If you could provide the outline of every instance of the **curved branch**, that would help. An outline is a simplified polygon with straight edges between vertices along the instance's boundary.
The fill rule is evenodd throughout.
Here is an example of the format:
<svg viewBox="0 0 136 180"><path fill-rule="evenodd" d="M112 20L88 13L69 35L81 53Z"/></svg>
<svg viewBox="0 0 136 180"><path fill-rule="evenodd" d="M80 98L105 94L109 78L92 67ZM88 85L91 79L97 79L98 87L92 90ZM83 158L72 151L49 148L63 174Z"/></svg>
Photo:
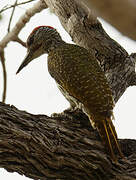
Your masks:
<svg viewBox="0 0 136 180"><path fill-rule="evenodd" d="M6 71L5 62L4 53L4 49L10 41L14 41L18 42L24 46L25 46L25 43L18 38L18 35L27 22L29 21L31 17L37 13L42 11L43 9L47 7L45 3L41 1L38 1L32 8L28 9L24 15L20 18L12 30L5 35L5 36L0 42L0 56L3 70L4 86L2 101L3 102L5 102L6 96L7 80ZM14 9L13 7L13 12L11 13L14 13ZM15 6L17 2L16 0L15 4ZM11 18L12 20L12 16L11 14ZM10 28L10 24L9 22L9 26Z"/></svg>
<svg viewBox="0 0 136 180"><path fill-rule="evenodd" d="M136 149L136 141L132 140L120 140L122 150L126 157L126 159L120 160L118 164L113 163L105 152L104 148L97 132L91 128L88 118L81 111L71 112L66 112L57 117L51 118L44 115L33 115L24 111L20 111L13 106L11 106L0 103L0 166L11 172L17 172L31 178L44 180L47 179L73 179L77 180L83 179L87 180L88 179L112 180L115 178L121 180L126 180L126 177L131 180L136 177L136 157L135 153Z"/></svg>
<svg viewBox="0 0 136 180"><path fill-rule="evenodd" d="M29 22L30 18L37 13L41 12L44 8L48 8L47 7L45 3L44 4L41 0L39 1L31 8L26 11L24 15L22 15L12 30L6 35L5 36L0 42L0 51L2 51L7 45L10 41L15 41L13 40L17 39L18 35L27 22Z"/></svg>

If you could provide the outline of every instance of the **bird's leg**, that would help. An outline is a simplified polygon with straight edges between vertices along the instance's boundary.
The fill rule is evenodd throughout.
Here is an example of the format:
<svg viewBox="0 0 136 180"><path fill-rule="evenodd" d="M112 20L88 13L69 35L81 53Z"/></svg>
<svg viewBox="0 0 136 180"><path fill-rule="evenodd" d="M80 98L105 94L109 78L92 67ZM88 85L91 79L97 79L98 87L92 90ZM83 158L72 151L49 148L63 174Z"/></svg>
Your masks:
<svg viewBox="0 0 136 180"><path fill-rule="evenodd" d="M77 108L75 103L74 102L69 100L70 105L71 106L62 112L60 113L55 113L51 114L51 117L59 117L70 112L72 112L76 111Z"/></svg>

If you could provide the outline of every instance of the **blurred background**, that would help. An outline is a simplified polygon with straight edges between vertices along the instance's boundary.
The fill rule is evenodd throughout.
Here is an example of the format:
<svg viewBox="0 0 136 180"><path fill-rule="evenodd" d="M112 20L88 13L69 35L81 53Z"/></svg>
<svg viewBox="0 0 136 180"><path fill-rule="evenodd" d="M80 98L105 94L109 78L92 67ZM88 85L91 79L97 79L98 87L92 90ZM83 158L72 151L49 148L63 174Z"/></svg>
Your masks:
<svg viewBox="0 0 136 180"><path fill-rule="evenodd" d="M50 115L55 112L61 112L65 109L69 107L69 104L58 90L54 80L50 76L48 72L47 65L47 55L44 55L32 62L17 75L16 74L17 70L24 58L26 54L26 49L22 46L15 42L10 42L6 48L5 53L7 73L8 77L6 104L11 104L17 107L18 109L27 111L27 112L35 114L43 114ZM136 139L136 129L135 112L136 104L135 97L136 87L129 87L123 95L119 100L114 109L115 121L114 123L118 134L118 138L123 138ZM63 28L60 23L58 18L47 9L31 18L30 22L24 27L19 36L25 42L30 33L36 26L43 25L47 25L55 27L61 35L63 39L67 42L72 43L71 39L67 32ZM100 19L101 23L108 34L122 46L124 47L129 54L136 51L136 43L121 34L107 23ZM12 9L10 9L2 13L2 17L0 20L0 41L7 33L7 29ZM32 1L34 2L24 5L18 6L15 10L14 16L11 25L11 29L15 25L21 15L25 13L25 10L33 6L36 1ZM3 169L0 169L0 179L5 180L9 180L12 178L15 180L25 180L30 179L15 173L9 173ZM15 0L0 0L0 11L4 6L14 4ZM1 79L0 87L0 94L2 97L2 87L3 83ZM0 65L0 75L2 78L2 69Z"/></svg>

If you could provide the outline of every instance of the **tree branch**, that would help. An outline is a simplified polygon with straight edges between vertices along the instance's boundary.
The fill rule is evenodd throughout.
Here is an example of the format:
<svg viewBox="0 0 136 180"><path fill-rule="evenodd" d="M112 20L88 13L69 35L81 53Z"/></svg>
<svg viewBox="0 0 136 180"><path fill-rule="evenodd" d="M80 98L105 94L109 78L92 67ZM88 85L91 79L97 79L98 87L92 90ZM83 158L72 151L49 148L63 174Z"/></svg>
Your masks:
<svg viewBox="0 0 136 180"><path fill-rule="evenodd" d="M105 0L101 1L97 0L83 0L79 2L78 0L76 1L80 3L83 2L84 4L92 10L93 8L98 17L99 16L101 17L112 25L116 28L122 33L126 36L133 39L134 40L136 40L136 35L135 31L136 27L135 21L136 17L136 7L135 0L114 0Z"/></svg>
<svg viewBox="0 0 136 180"><path fill-rule="evenodd" d="M7 6L7 5L5 6L0 10L0 14L7 10L9 10L9 9L14 7L17 6L23 5L28 3L32 3L31 2L36 0L29 0L24 2L23 2L11 5Z"/></svg>
<svg viewBox="0 0 136 180"><path fill-rule="evenodd" d="M19 34L22 29L25 25L30 19L31 17L37 13L41 12L44 8L47 8L46 4L41 0L37 2L32 8L28 9L22 17L20 17L20 18L12 30L6 34L4 38L0 41L0 58L2 65L3 70L4 86L2 101L4 102L6 98L7 79L6 74L5 60L4 55L4 49L10 41L15 41L19 43L25 47L26 47L25 43L20 39L18 37ZM14 6L11 17L9 24L8 30L10 30L10 25L12 18L12 16L14 12L15 6ZM16 5L17 1L16 0L15 5Z"/></svg>
<svg viewBox="0 0 136 180"><path fill-rule="evenodd" d="M90 179L111 180L115 179L121 180L132 179L136 178L136 153L135 155L136 147L136 141L132 140L120 140L121 146L126 159L121 159L117 165L113 163L106 153L97 132L91 128L90 123L86 115L79 111L73 112L67 112L57 117L51 118L44 115L33 115L24 111L20 111L13 106L11 106L0 103L0 166L6 169L10 172L17 172L31 178L36 180L41 179L41 180L50 179L66 179L85 180Z"/></svg>
<svg viewBox="0 0 136 180"><path fill-rule="evenodd" d="M27 10L26 11L24 15L22 15L14 27L0 42L0 51L2 51L7 45L10 41L15 41L13 40L17 39L18 35L27 22L29 22L30 18L37 13L41 12L44 8L48 8L47 7L45 3L44 4L41 0L39 1L31 8Z"/></svg>
<svg viewBox="0 0 136 180"><path fill-rule="evenodd" d="M13 17L17 3L18 0L16 0L14 4L14 6L12 10L9 22L8 28L8 32L10 32L10 28Z"/></svg>
<svg viewBox="0 0 136 180"><path fill-rule="evenodd" d="M6 98L7 86L7 74L5 62L5 56L4 51L0 51L0 60L2 65L3 73L3 91L2 98L2 102L5 102Z"/></svg>

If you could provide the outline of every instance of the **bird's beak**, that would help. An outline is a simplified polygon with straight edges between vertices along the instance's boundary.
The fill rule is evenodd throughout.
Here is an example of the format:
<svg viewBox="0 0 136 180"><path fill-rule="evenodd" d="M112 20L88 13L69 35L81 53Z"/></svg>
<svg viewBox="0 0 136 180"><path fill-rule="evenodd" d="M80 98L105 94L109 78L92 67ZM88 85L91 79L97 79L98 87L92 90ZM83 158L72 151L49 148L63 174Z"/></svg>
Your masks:
<svg viewBox="0 0 136 180"><path fill-rule="evenodd" d="M24 60L18 69L16 73L17 75L26 65L27 67L27 63L28 64L33 60L31 51L28 51L26 56Z"/></svg>

